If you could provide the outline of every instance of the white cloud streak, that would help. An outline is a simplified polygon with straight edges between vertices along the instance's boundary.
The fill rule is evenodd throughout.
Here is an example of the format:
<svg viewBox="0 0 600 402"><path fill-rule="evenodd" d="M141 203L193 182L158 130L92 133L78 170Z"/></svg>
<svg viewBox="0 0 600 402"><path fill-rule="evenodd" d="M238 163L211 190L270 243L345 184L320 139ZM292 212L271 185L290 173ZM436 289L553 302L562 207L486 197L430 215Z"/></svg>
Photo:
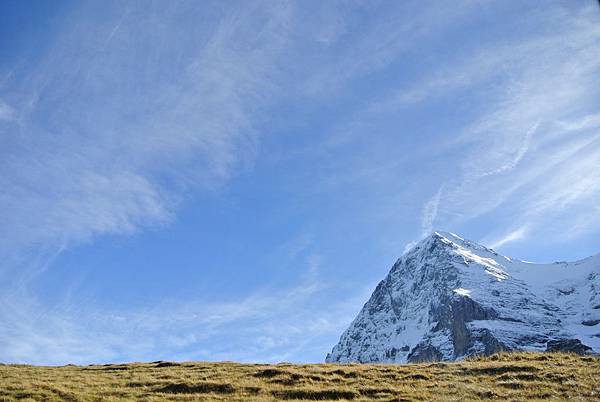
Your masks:
<svg viewBox="0 0 600 402"><path fill-rule="evenodd" d="M438 210L443 189L443 185L431 199L427 201L423 207L422 215L421 220L421 230L422 236L426 236L432 232L435 220L438 214Z"/></svg>
<svg viewBox="0 0 600 402"><path fill-rule="evenodd" d="M12 75L3 83L3 99L0 103L0 236L0 276L3 280L0 289L0 360L60 362L109 359L118 355L118 348L131 347L131 356L154 345L148 332L127 331L139 312L125 312L126 321L110 330L110 312L80 309L68 303L63 306L44 306L28 287L29 282L46 269L61 251L104 235L124 235L171 222L179 201L188 191L216 189L252 162L257 153L259 138L254 125L277 93L276 80L280 53L286 43L292 6L285 4L240 5L233 14L218 7L213 10L215 18L205 21L194 20L196 3L145 3L143 8L127 3L81 3L65 17L64 23L39 63L20 76ZM201 314L232 314L229 319L253 317L275 299L241 300L236 314L226 308L208 304ZM97 315L97 332L77 323L92 320ZM154 324L140 317L136 327L148 330ZM153 319L162 320L166 312L157 310ZM191 29L177 29L184 20ZM215 317L209 326L220 325Z"/></svg>
<svg viewBox="0 0 600 402"><path fill-rule="evenodd" d="M34 244L73 245L99 235L131 233L141 228L165 223L171 220L182 189L209 188L220 185L256 156L258 139L252 124L268 104L268 95L274 93L272 75L276 74L276 58L285 40L290 8L282 5L239 8L235 17L225 15L212 26L205 24L191 32L179 32L173 29L179 18L186 18L187 5L148 4L144 11L117 2L106 5L108 17L92 26L87 19L95 12L94 5L81 5L49 50L45 59L20 80L13 78L6 92L14 99L13 107L0 102L0 117L8 121L17 113L19 120L1 126L2 158L0 164L1 208L0 237L9 240L2 244L3 251L26 249Z"/></svg>
<svg viewBox="0 0 600 402"><path fill-rule="evenodd" d="M597 152L593 152L599 133L596 127L595 104L599 98L600 76L600 53L596 45L600 39L597 10L590 6L579 11L574 19L568 19L561 12L544 17L547 23L554 21L557 29L551 34L534 38L507 49L486 49L487 54L494 54L492 66L486 60L481 68L479 56L459 69L453 82L471 86L484 77L475 74L475 82L464 79L472 75L468 71L502 71L506 76L487 112L458 136L457 146L466 148L460 181L442 198L447 212L456 212L461 217L458 221L448 214L445 218L458 224L509 206L515 211L513 217L531 232L542 229L550 214L559 214L566 206L581 202L580 206L570 208L571 221L556 236L564 235L592 203L597 202L600 192L595 184L599 177ZM525 229L517 229L498 242L496 246L524 239ZM597 223L592 219L588 221L588 230Z"/></svg>
<svg viewBox="0 0 600 402"><path fill-rule="evenodd" d="M15 119L15 112L13 108L5 102L0 99L0 121L4 120L5 121L9 121Z"/></svg>
<svg viewBox="0 0 600 402"><path fill-rule="evenodd" d="M468 43L444 64L425 69L420 77L365 101L364 107L334 130L327 144L330 148L349 149L349 144L360 144L365 155L351 170L334 176L335 182L360 180L393 200L414 199L415 194L398 186L398 177L411 178L413 166L434 162L427 157L445 159L442 169L427 171L429 188L444 185L438 201L437 195L423 204L421 216L421 233L429 230L432 215L437 224L458 232L476 220L488 220L486 238L499 238L517 221L526 226L528 236L544 229L550 216L560 217L561 227L547 234L554 239L588 232L597 227L595 219L586 218L598 201L599 194L594 183L599 181L597 153L592 152L598 134L597 105L600 98L600 55L597 44L600 39L598 6L582 4L576 7L557 6L539 9L529 16L528 26L535 27L525 34L490 43L485 40ZM464 105L455 120L465 122L451 132L442 122L437 129L446 135L433 139L436 145L425 149L402 147L397 144L415 128L405 129L406 113L438 103ZM404 203L396 202L385 210L390 221L404 207ZM510 224L499 222L494 216L510 216ZM512 238L513 244L529 237ZM386 143L385 152L375 147ZM397 55L409 48L396 48ZM584 146L591 152L583 157L584 151Z"/></svg>
<svg viewBox="0 0 600 402"><path fill-rule="evenodd" d="M322 284L313 262L309 261L308 276L294 288L278 290L266 289L258 291L242 299L227 303L209 300L161 302L143 309L125 309L121 311L102 311L89 306L80 308L70 304L45 308L26 298L17 303L15 298L0 300L0 319L11 324L0 329L0 360L12 362L30 362L40 364L55 364L167 359L227 360L272 362L309 359L316 362L322 361L324 354L356 313L355 309L365 296L365 292L343 298L323 309L319 298L332 290Z"/></svg>
<svg viewBox="0 0 600 402"><path fill-rule="evenodd" d="M489 247L493 248L493 249L501 247L506 244L512 242L524 239L526 235L527 231L527 226L523 226L511 231L500 238L496 240L489 243Z"/></svg>

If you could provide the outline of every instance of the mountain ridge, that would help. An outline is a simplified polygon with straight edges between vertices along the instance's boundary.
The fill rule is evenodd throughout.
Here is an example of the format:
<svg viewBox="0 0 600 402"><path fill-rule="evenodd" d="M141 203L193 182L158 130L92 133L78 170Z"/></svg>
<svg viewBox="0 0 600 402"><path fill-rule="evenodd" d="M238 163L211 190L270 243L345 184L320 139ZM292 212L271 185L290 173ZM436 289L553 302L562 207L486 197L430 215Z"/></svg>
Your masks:
<svg viewBox="0 0 600 402"><path fill-rule="evenodd" d="M396 261L388 274L378 285L370 298L326 358L326 362L394 362L398 363L440 360L458 360L471 355L488 355L494 352L520 350L531 351L564 350L582 353L600 353L600 253L577 261L546 264L536 264L501 255L493 250L449 232L436 231L420 242Z"/></svg>

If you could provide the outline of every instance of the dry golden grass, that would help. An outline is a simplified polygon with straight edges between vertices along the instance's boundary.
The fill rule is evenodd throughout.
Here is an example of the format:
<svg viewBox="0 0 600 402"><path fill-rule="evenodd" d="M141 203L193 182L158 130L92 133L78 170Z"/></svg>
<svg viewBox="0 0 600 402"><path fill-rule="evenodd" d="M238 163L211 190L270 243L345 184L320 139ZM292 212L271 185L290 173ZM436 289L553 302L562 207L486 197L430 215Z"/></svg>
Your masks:
<svg viewBox="0 0 600 402"><path fill-rule="evenodd" d="M140 400L149 401L178 400L182 401L199 400L263 401L282 400L342 400L417 401L424 400L453 401L498 399L503 401L518 400L600 400L600 357L559 354L538 354L516 353L498 355L455 363L430 363L407 365L357 365L316 364L306 365L283 364L273 365L227 363L172 363L164 362L103 365L50 367L19 365L0 365L0 400L94 401L105 400Z"/></svg>

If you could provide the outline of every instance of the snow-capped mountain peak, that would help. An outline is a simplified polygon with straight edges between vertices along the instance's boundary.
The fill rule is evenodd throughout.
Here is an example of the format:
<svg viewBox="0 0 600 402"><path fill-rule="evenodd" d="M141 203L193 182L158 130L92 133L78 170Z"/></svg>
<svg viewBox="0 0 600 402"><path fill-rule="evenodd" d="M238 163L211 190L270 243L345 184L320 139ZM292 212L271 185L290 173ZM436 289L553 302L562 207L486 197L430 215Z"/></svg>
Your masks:
<svg viewBox="0 0 600 402"><path fill-rule="evenodd" d="M600 254L580 261L548 264L533 264L504 256L490 249L452 233L437 231L420 242L397 261L385 279L379 283L371 297L325 360L332 362L408 362L426 360L455 360L474 354L488 354L503 350L538 350L568 349L581 352L600 351Z"/></svg>

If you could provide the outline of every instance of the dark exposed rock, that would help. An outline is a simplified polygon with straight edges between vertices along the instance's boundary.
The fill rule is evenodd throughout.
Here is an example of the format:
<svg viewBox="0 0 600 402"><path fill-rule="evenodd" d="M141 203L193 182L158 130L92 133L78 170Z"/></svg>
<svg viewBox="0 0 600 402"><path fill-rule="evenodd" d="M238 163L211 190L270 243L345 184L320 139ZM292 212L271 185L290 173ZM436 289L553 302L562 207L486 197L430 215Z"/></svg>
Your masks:
<svg viewBox="0 0 600 402"><path fill-rule="evenodd" d="M443 359L443 354L435 347L431 345L421 343L414 348L408 356L408 362L413 363L423 362L430 361L439 361Z"/></svg>
<svg viewBox="0 0 600 402"><path fill-rule="evenodd" d="M471 335L471 331L467 328L467 323L474 320L488 320L498 318L498 313L491 308L485 308L470 298L470 297L454 294L453 298L443 297L438 305L433 308L431 312L432 321L438 321L433 331L440 331L445 329L450 331L453 344L455 357L463 356L473 344L474 340ZM484 343L485 349L496 349L497 345L488 345ZM490 337L486 337L482 338L478 339L483 342L491 341Z"/></svg>
<svg viewBox="0 0 600 402"><path fill-rule="evenodd" d="M478 339L484 346L483 355L489 355L500 352L507 351L511 351L512 349L503 343L499 341L496 337L494 337L490 331L486 329L480 331L480 335Z"/></svg>
<svg viewBox="0 0 600 402"><path fill-rule="evenodd" d="M588 346L583 344L580 340L576 339L559 339L557 340L552 340L548 341L546 351L551 352L560 352L575 353L581 355L587 354L591 352L592 348Z"/></svg>

